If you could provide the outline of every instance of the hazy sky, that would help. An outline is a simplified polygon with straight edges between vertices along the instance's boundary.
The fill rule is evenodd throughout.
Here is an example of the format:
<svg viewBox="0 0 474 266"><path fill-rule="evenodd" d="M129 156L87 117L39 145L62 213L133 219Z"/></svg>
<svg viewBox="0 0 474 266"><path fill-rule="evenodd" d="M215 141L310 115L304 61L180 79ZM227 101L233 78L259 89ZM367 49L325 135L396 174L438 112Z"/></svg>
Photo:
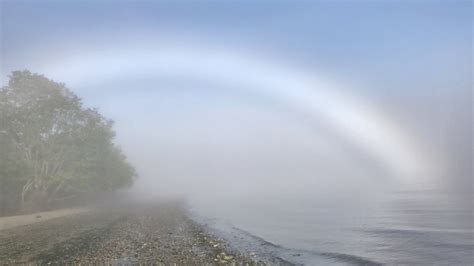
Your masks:
<svg viewBox="0 0 474 266"><path fill-rule="evenodd" d="M417 159L412 164L440 164L436 178L465 186L472 178L472 1L256 1L233 1L222 3L214 1L8 1L1 0L1 78L4 85L11 70L28 69L63 82L84 99L85 105L94 106L116 121L118 141L142 175L140 186L153 190L189 193L200 187L212 188L213 193L227 193L231 187L236 194L257 193L267 190L292 193L310 191L316 187L321 191L371 184L392 186L397 173L383 163L409 164L403 153ZM344 96L319 97L317 101L306 101L298 83L301 77L328 80L332 85L321 89ZM277 97L273 95L270 77L279 73L273 85L282 87ZM268 90L256 88L263 80ZM230 59L221 63L214 61L226 56ZM292 69L290 76L280 69ZM365 119L357 122L358 114ZM388 156L378 156L385 150Z"/></svg>

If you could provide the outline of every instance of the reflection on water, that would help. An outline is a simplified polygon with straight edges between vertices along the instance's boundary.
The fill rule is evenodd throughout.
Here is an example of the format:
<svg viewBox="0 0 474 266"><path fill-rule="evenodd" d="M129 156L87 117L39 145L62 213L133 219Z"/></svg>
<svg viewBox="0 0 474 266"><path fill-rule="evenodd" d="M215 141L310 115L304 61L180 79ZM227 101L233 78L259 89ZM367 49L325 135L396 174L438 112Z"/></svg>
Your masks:
<svg viewBox="0 0 474 266"><path fill-rule="evenodd" d="M195 202L194 209L199 215L214 219L206 221L225 237L230 238L236 247L247 252L253 249L261 253L280 257L285 260L296 263L312 264L316 263L355 264L385 263L392 264L404 264L471 265L473 261L474 240L472 199L471 195L459 195L437 191L403 191L374 195L363 198L319 198L315 196L299 196L244 200L230 200L221 204L207 204L203 202ZM250 233L253 237L253 246L248 244Z"/></svg>

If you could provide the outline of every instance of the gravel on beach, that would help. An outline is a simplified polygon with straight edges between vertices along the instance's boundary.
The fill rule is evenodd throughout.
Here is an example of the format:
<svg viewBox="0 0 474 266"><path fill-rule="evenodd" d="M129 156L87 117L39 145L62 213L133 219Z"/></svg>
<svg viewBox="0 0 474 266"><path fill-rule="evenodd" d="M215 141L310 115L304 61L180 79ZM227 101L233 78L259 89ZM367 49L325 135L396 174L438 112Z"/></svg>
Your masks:
<svg viewBox="0 0 474 266"><path fill-rule="evenodd" d="M189 218L185 208L179 202L168 202L154 205L132 205L120 208L115 207L97 208L88 211L12 228L0 231L0 263L5 264L30 263L53 264L173 264L231 264L248 265L263 264L252 259L255 254L243 254L231 249L225 241L209 233Z"/></svg>

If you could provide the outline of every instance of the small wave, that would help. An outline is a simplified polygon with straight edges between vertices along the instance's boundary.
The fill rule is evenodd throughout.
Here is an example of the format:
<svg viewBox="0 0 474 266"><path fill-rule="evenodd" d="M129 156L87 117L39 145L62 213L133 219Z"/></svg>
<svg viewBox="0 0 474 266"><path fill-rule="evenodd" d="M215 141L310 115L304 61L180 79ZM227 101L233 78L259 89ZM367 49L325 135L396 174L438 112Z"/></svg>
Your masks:
<svg viewBox="0 0 474 266"><path fill-rule="evenodd" d="M383 265L383 263L376 262L366 258L358 256L343 253L329 252L323 252L318 254L342 261L356 265L365 265L370 266Z"/></svg>
<svg viewBox="0 0 474 266"><path fill-rule="evenodd" d="M198 215L194 212L193 218L199 223L215 234L227 240L231 247L245 254L253 253L257 253L257 259L271 265L361 265L383 265L383 263L377 262L367 258L350 254L334 252L328 252L309 250L297 249L285 247L271 242L263 238L245 230L237 227L227 222L223 222L218 219L211 219Z"/></svg>
<svg viewBox="0 0 474 266"><path fill-rule="evenodd" d="M371 266L382 265L384 264L363 257L349 254L333 252L322 252L306 250L298 249L287 248L273 243L261 237L255 235L245 230L233 226L232 229L253 239L259 243L259 245L271 247L278 250L277 251L279 255L277 258L289 264L306 264L299 261L294 258L297 257L307 257L316 256L329 258L337 261L346 263L354 265L362 265Z"/></svg>
<svg viewBox="0 0 474 266"><path fill-rule="evenodd" d="M277 248L283 248L282 246L272 243L266 240L265 239L255 235L247 231L233 226L232 229L243 234L248 236L259 242L263 245L266 245Z"/></svg>

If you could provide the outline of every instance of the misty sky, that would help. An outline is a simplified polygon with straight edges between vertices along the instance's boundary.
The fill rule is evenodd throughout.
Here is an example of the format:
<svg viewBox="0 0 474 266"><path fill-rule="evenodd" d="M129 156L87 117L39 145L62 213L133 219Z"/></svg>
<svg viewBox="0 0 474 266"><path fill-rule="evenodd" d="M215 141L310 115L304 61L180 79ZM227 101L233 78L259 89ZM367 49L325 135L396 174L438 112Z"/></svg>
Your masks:
<svg viewBox="0 0 474 266"><path fill-rule="evenodd" d="M1 0L1 82L5 85L9 72L19 69L28 69L62 82L84 99L86 105L95 107L116 121L117 140L142 176L138 186L152 191L190 193L201 187L213 188L213 193L228 193L230 188L239 195L270 190L290 193L311 191L317 187L321 193L356 187L361 183L390 186L397 182L396 173L386 167L364 146L348 137L352 134L334 128L327 117L313 113L311 103L301 108L251 88L244 83L212 76L177 74L166 75L156 70L154 64L137 64L165 54L163 47L173 47L171 58L194 51L198 62L200 55L236 54L275 65L304 71L305 75L330 80L342 95L359 99L351 110L360 111L369 106L373 115L393 124L407 136L417 157L437 158L427 164L443 165L436 178L463 186L472 179L472 1L361 1L310 1L306 2L234 1L225 3L198 1L7 1ZM228 66L235 76L252 76L244 70ZM396 137L386 139L397 147ZM287 87L289 94L298 87ZM358 127L346 121L350 128ZM200 62L188 63L193 67Z"/></svg>

